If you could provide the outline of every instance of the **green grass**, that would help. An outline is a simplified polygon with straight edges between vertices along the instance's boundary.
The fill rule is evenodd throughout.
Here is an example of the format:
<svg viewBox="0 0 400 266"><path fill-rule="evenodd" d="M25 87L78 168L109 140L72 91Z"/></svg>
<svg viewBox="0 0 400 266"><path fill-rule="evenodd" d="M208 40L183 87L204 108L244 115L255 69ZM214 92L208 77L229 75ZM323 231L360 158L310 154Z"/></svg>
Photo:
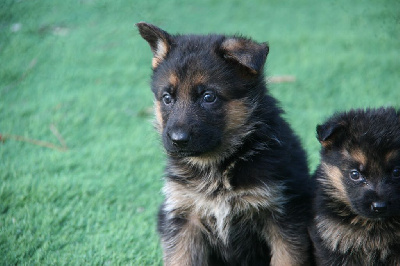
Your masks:
<svg viewBox="0 0 400 266"><path fill-rule="evenodd" d="M320 1L316 0L294 1L215 1L129 1L123 0L19 1L3 0L0 4L0 135L16 135L59 145L57 136L49 129L52 125L58 129L70 149L65 152L11 139L0 144L0 264L56 264L60 265L105 264L161 265L161 253L156 232L156 213L161 200L162 172L165 160L160 141L152 125L152 116L148 109L152 104L152 94L149 88L151 51L134 27L134 23L141 21L151 22L173 33L242 33L259 41L269 41L271 48L266 70L268 76L291 75L297 77L295 82L269 85L271 93L279 99L286 112L286 117L300 137L309 155L310 166L313 170L318 162L319 145L315 138L315 126L336 111L357 107L400 106L400 13L400 1L393 1Z"/></svg>

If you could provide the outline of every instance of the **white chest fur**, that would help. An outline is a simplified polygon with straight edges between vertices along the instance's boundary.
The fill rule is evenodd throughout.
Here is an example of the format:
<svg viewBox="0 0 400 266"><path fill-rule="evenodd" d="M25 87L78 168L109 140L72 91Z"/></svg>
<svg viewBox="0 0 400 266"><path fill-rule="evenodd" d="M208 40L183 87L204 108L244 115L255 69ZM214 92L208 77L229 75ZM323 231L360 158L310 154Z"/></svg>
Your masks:
<svg viewBox="0 0 400 266"><path fill-rule="evenodd" d="M235 190L231 188L224 188L213 194L202 193L175 182L169 181L164 186L163 191L166 197L164 208L169 219L177 217L185 217L188 223L197 226L203 230L212 231L211 233L224 243L227 243L230 229L231 220L236 214L247 213L249 218L254 214L255 215L261 211L269 212L268 210L277 214L283 214L281 207L286 199L282 194L283 188L281 184L266 185L243 189L239 189Z"/></svg>

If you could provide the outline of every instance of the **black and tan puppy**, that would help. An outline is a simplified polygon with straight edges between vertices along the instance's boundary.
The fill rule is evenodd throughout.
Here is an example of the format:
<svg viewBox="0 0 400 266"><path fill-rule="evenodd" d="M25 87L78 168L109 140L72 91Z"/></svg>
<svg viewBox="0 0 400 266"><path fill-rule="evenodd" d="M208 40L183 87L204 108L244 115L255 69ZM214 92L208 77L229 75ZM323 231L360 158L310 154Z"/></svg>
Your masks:
<svg viewBox="0 0 400 266"><path fill-rule="evenodd" d="M274 99L266 93L263 69L269 47L264 43L257 43L244 37L217 35L171 35L151 24L137 23L140 34L149 43L154 56L153 62L152 90L155 96L156 123L168 156L168 162L165 174L166 181L163 191L166 198L160 209L158 225L166 265L303 265L308 264L310 244L306 229L309 216L308 171L305 154L293 132L281 117L282 113Z"/></svg>
<svg viewBox="0 0 400 266"><path fill-rule="evenodd" d="M335 115L324 124L317 127L318 139L322 145L321 156L321 163L316 172L317 188L314 223L311 231L315 249L316 259L319 265L400 265L400 113L392 108L381 109L355 110Z"/></svg>

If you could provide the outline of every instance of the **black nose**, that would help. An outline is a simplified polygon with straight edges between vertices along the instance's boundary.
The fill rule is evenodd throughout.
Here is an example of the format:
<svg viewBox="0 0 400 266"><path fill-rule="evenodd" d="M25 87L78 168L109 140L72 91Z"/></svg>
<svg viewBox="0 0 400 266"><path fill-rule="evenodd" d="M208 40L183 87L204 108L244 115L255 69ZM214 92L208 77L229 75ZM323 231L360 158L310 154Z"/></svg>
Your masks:
<svg viewBox="0 0 400 266"><path fill-rule="evenodd" d="M174 145L181 148L186 146L188 144L190 137L189 133L185 131L181 130L177 130L173 131L168 134L170 138Z"/></svg>
<svg viewBox="0 0 400 266"><path fill-rule="evenodd" d="M386 211L387 210L387 206L386 202L373 202L371 205L371 210L374 212L378 213L382 213Z"/></svg>

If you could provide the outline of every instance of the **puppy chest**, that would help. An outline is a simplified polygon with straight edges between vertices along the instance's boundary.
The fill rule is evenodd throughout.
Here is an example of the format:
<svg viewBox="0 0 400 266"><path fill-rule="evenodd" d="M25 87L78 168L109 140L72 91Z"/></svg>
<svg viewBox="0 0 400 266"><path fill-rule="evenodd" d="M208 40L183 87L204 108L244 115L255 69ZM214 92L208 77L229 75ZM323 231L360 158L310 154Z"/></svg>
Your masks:
<svg viewBox="0 0 400 266"><path fill-rule="evenodd" d="M185 226L190 227L194 227L209 236L213 236L225 242L226 242L229 234L230 225L233 214L233 206L228 200L208 200L203 197L197 196L188 197L188 196L179 195L175 197L171 196L166 199L165 210L170 218L180 217L185 219Z"/></svg>
<svg viewBox="0 0 400 266"><path fill-rule="evenodd" d="M270 212L265 209L266 198L260 195L248 195L245 193L228 193L213 197L208 197L202 194L185 191L183 194L182 190L180 193L170 193L165 196L167 196L164 207L165 210L170 219L177 217L184 218L185 222L185 226L195 228L203 233L212 241L218 241L227 244L229 240L229 237L239 224L245 227L249 230L262 222ZM244 227L240 229L246 231Z"/></svg>

